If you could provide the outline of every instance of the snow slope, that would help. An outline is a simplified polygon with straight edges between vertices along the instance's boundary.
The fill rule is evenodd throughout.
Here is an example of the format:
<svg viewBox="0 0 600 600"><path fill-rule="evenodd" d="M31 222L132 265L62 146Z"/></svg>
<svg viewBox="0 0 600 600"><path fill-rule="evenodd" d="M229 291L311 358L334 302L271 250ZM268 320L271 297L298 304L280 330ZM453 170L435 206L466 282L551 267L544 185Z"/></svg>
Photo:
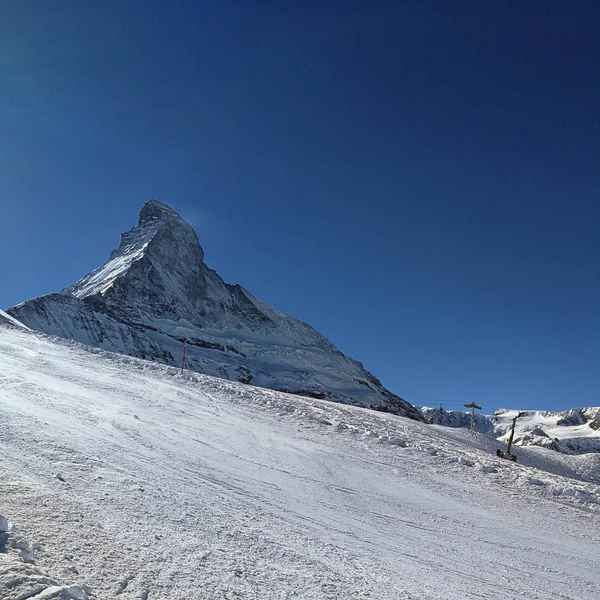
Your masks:
<svg viewBox="0 0 600 600"><path fill-rule="evenodd" d="M515 429L514 446L538 446L566 454L600 453L600 407L581 407L560 412L536 411L530 410L524 411L501 409L495 411L493 415L475 414L475 430L497 438L502 443L498 446L503 448L509 437L514 417L521 413L525 413L517 420ZM470 428L471 411L446 411L438 408L422 407L420 409L427 423L459 428Z"/></svg>
<svg viewBox="0 0 600 600"><path fill-rule="evenodd" d="M422 415L411 405L389 391L358 362L346 356L310 326L260 301L241 286L228 284L204 263L204 252L192 227L168 206L152 200L142 208L137 226L122 234L119 248L112 252L107 262L58 294L49 294L23 303L10 309L9 313L33 329L108 350L178 366L182 361L183 341L187 339L186 367L190 370L264 387L382 409L422 421Z"/></svg>
<svg viewBox="0 0 600 600"><path fill-rule="evenodd" d="M10 315L0 309L0 325L7 325L15 327L19 327L26 330L30 330L25 325Z"/></svg>
<svg viewBox="0 0 600 600"><path fill-rule="evenodd" d="M193 373L180 376L177 369L12 328L0 327L0 511L18 525L36 551L37 567L66 585L90 586L96 599L201 599L467 599L597 600L600 587L600 483L576 458L536 449L522 449L523 465L500 460L493 455L495 441L487 436L436 426L352 406L304 398ZM13 600L9 589L3 598Z"/></svg>

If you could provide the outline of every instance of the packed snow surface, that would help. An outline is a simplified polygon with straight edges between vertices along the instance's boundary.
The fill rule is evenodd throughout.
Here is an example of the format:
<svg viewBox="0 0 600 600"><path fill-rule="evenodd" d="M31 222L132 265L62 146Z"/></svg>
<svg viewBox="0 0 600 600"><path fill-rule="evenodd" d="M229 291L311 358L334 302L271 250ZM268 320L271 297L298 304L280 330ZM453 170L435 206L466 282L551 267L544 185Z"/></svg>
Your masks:
<svg viewBox="0 0 600 600"><path fill-rule="evenodd" d="M14 327L0 326L0 512L17 525L35 553L35 567L70 589L91 589L90 598L157 599L459 599L597 600L600 587L600 516L598 466L583 456L566 456L539 448L519 448L519 465L495 457L496 441L488 436L427 424L358 407L299 397L193 373L180 374L175 368L51 338Z"/></svg>

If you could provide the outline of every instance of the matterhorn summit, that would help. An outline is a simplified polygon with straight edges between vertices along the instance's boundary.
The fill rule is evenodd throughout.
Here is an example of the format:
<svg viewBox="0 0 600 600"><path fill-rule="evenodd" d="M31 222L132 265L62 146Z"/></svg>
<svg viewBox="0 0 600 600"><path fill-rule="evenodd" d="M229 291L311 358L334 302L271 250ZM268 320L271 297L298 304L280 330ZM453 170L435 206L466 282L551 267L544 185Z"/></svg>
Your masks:
<svg viewBox="0 0 600 600"><path fill-rule="evenodd" d="M61 292L33 299L9 309L8 313L32 329L107 350L172 365L181 365L184 338L187 342L185 367L190 370L268 388L380 409L418 420L423 420L417 409L389 391L359 363L346 356L310 326L263 303L241 286L228 284L204 263L204 252L192 227L167 205L153 199L142 208L137 226L122 235L119 248L112 252L107 262Z"/></svg>

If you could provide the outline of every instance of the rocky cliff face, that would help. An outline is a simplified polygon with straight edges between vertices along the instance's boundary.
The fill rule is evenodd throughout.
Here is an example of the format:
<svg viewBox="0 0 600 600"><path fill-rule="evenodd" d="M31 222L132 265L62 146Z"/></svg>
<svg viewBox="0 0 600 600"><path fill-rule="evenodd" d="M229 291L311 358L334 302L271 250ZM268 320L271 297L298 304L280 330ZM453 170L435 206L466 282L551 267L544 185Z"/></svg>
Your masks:
<svg viewBox="0 0 600 600"><path fill-rule="evenodd" d="M418 420L424 419L414 407L389 391L359 363L344 355L313 328L263 303L239 285L226 284L204 261L204 253L191 226L169 207L157 201L151 201L142 208L137 227L123 234L119 248L113 252L106 263L60 293L39 297L9 309L9 313L33 329L101 348L172 365L180 365L184 338L188 341L186 359L188 369L273 389L277 389L385 410Z"/></svg>

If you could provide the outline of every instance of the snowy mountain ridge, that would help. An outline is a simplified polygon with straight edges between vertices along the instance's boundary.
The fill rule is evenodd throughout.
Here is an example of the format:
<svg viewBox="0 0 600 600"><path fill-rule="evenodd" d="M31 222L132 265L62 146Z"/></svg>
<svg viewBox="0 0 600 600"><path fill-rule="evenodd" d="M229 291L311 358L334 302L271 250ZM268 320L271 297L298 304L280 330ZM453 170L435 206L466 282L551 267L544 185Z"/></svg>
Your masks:
<svg viewBox="0 0 600 600"><path fill-rule="evenodd" d="M475 431L494 437L504 444L508 439L513 420L521 411L525 414L516 421L514 442L515 446L538 446L567 454L600 453L600 407L580 407L558 412L528 410L524 411L498 409L493 415L475 414ZM464 411L447 411L435 408L421 407L421 412L428 423L457 428L470 428L471 413Z"/></svg>
<svg viewBox="0 0 600 600"><path fill-rule="evenodd" d="M13 327L19 327L28 330L26 326L16 319L4 311L0 310L0 325L7 325Z"/></svg>
<svg viewBox="0 0 600 600"><path fill-rule="evenodd" d="M181 364L183 341L187 339L186 369L264 387L381 409L419 420L424 419L414 407L389 391L358 362L346 356L310 326L271 307L256 298L241 286L228 284L204 263L204 252L192 227L167 205L153 200L142 208L137 226L122 234L119 248L112 252L107 262L58 294L49 294L20 304L8 310L11 315L33 329L107 350L173 365Z"/></svg>

